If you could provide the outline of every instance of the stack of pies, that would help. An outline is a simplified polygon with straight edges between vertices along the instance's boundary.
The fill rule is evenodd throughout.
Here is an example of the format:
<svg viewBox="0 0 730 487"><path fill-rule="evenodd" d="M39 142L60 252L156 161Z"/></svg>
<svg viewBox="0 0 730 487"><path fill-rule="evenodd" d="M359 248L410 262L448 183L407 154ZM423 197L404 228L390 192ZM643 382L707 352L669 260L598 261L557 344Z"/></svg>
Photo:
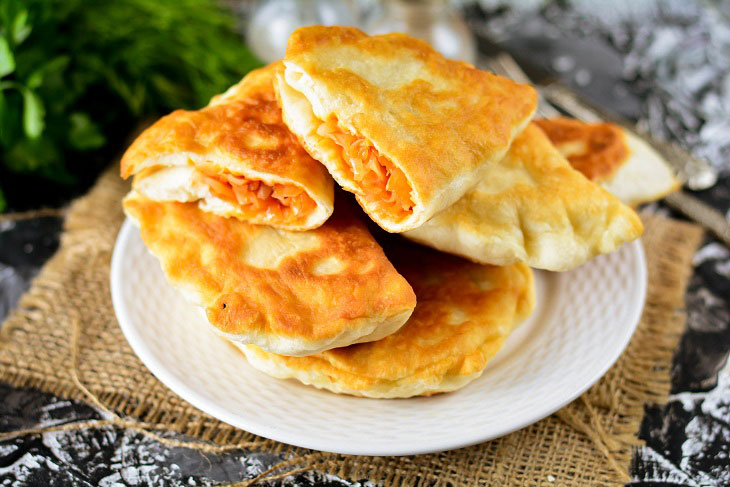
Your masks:
<svg viewBox="0 0 730 487"><path fill-rule="evenodd" d="M566 157L578 144L559 139L557 149L533 117L537 99L535 89L442 57L427 44L400 33L370 37L354 28L310 27L292 33L284 60L253 72L201 110L172 112L141 134L122 158L122 177L134 176L132 190L122 202L126 213L137 225L148 248L158 258L168 281L201 307L213 329L240 348L252 366L277 378L291 378L335 392L377 398L407 397L453 391L478 377L513 329L533 311L535 299L531 267L565 272L640 236L643 227L635 211L572 167Z"/></svg>

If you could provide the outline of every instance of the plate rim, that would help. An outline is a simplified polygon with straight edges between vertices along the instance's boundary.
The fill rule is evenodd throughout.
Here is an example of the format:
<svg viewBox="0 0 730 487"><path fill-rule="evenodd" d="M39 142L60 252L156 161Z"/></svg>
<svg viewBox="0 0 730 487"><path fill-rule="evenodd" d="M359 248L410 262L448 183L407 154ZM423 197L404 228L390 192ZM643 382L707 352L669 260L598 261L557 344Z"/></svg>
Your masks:
<svg viewBox="0 0 730 487"><path fill-rule="evenodd" d="M122 298L123 248L138 229L130 219L126 218L117 236L112 255L110 273L110 288L113 307L117 321L130 347L152 374L177 395L198 409L228 424L259 436L290 445L331 453L372 456L399 456L434 453L463 448L502 437L542 420L575 400L605 375L626 349L637 328L645 304L648 282L648 274L644 249L640 239L624 244L630 248L639 288L640 299L636 299L632 307L627 313L627 320L632 323L624 328L624 335L610 357L592 376L566 396L533 414L523 416L495 431L487 433L477 428L470 434L460 434L451 441L436 441L424 442L423 446L395 446L390 449L388 443L371 443L341 441L337 444L333 441L300 434L295 431L270 426L257 421L249 422L239 415L233 414L215 402L206 398L175 377L168 369L150 350L132 322Z"/></svg>

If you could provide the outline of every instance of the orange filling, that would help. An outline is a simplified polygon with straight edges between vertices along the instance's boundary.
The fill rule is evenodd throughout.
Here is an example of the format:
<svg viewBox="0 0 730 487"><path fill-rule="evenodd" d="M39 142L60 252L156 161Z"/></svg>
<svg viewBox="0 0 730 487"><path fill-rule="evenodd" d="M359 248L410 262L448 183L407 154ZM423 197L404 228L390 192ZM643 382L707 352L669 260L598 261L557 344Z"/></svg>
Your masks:
<svg viewBox="0 0 730 487"><path fill-rule="evenodd" d="M249 179L242 176L237 176L227 173L213 174L200 172L204 181L210 188L213 195L237 205L245 218L250 219L257 219L264 213L266 222L285 222L290 223L302 221L316 208L315 202L299 187L293 185L277 184L269 185L259 180Z"/></svg>
<svg viewBox="0 0 730 487"><path fill-rule="evenodd" d="M608 123L594 124L589 124L576 120L565 118L535 120L536 124L543 130L551 141L575 169L579 171L591 181L600 182L610 178L621 165L628 159L629 153L620 127Z"/></svg>
<svg viewBox="0 0 730 487"><path fill-rule="evenodd" d="M411 187L404 173L398 168L386 157L378 152L369 141L362 137L350 134L340 128L335 118L330 118L319 126L317 130L318 135L331 139L339 148L342 161L342 167L361 190L360 194L377 212L384 213L402 220L411 214L414 203L411 198Z"/></svg>

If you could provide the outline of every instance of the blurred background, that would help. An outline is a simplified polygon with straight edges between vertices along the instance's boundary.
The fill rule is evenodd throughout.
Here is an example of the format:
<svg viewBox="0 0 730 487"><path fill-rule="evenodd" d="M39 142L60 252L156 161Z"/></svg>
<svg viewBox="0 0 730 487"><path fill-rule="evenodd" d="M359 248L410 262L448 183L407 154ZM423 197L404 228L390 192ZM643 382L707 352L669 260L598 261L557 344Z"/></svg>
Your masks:
<svg viewBox="0 0 730 487"><path fill-rule="evenodd" d="M120 153L134 130L153 118L178 108L198 108L253 68L282 57L289 32L302 25L355 25L370 33L402 31L427 40L449 57L476 63L496 45L510 50L537 79L551 74L601 104L636 122L659 138L673 138L726 173L730 154L730 1L552 1L344 0L117 0L108 3L85 0L1 0L0 11L0 212L61 205L86 190L105 166Z"/></svg>

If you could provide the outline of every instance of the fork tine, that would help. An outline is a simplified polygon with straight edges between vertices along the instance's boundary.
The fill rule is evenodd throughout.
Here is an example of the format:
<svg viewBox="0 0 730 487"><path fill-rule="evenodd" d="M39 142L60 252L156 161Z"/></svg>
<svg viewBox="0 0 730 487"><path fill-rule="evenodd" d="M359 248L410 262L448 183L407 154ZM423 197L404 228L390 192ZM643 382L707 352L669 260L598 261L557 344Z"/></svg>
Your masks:
<svg viewBox="0 0 730 487"><path fill-rule="evenodd" d="M490 58L486 58L483 62L484 66L495 74L509 78L520 83L534 85L530 79L511 55L505 52L501 52L497 56ZM549 103L538 91L538 100L537 115L542 118L555 118L563 116L562 113Z"/></svg>
<svg viewBox="0 0 730 487"><path fill-rule="evenodd" d="M517 82L527 84L533 84L529 77L526 74L511 55L505 52L500 52L495 59L495 64L501 67L502 72L504 72L506 76Z"/></svg>

